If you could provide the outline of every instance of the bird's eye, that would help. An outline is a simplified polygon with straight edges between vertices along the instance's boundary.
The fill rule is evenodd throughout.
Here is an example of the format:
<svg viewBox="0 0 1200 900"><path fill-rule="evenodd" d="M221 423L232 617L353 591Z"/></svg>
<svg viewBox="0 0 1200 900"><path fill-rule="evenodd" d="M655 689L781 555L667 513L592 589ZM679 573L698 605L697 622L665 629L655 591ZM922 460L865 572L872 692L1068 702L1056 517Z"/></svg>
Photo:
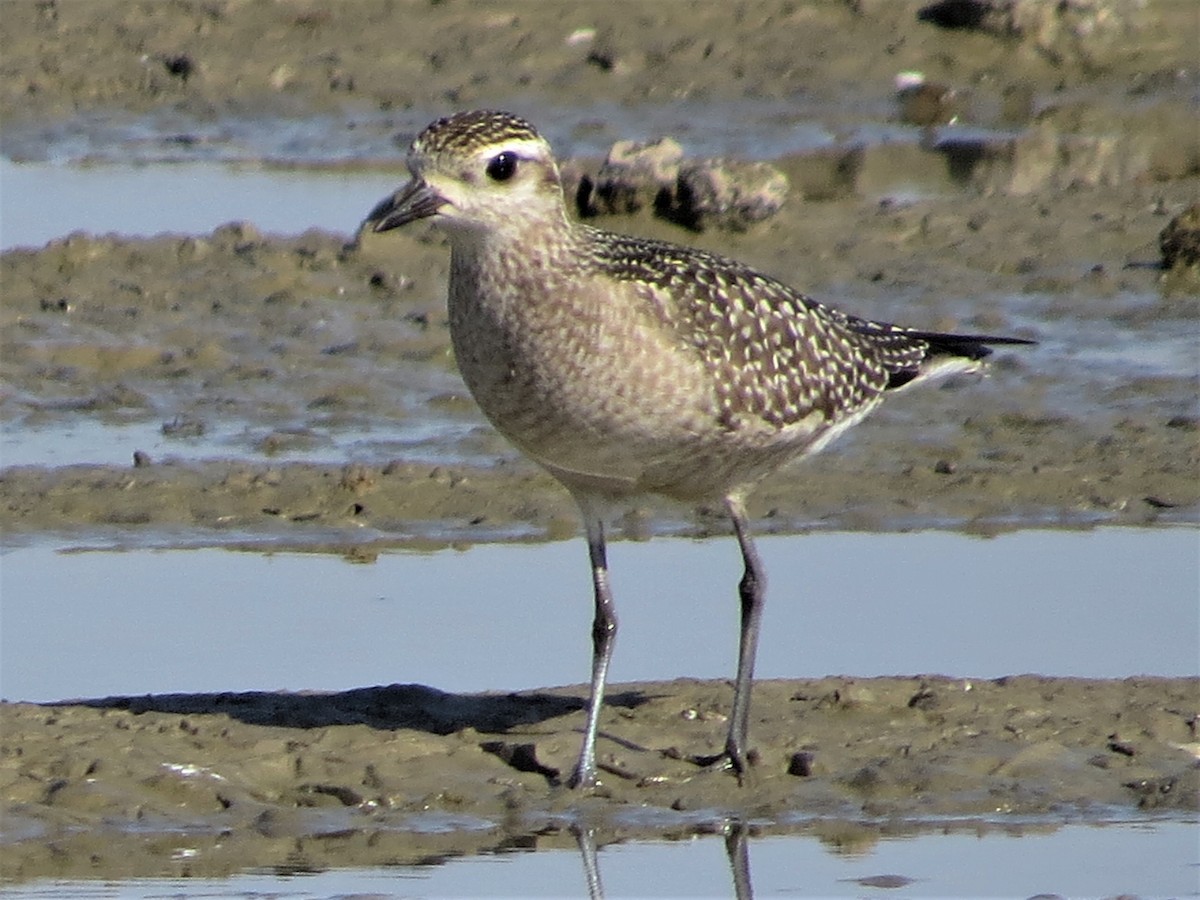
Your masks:
<svg viewBox="0 0 1200 900"><path fill-rule="evenodd" d="M510 152L501 152L489 160L486 169L486 173L493 181L502 182L510 180L516 172L518 159L516 155Z"/></svg>

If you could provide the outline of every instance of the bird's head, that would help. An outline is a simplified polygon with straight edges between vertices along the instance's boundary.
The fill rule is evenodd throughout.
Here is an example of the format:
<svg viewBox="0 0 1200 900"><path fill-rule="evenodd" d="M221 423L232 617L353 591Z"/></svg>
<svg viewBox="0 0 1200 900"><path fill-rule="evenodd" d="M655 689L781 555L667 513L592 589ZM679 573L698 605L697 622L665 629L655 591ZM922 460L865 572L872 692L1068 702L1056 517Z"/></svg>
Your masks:
<svg viewBox="0 0 1200 900"><path fill-rule="evenodd" d="M520 229L537 220L564 218L565 214L560 176L550 146L527 121L510 113L491 111L470 111L439 119L424 129L413 142L407 157L412 180L377 205L367 217L367 225L379 233L428 217L454 231L502 231L512 228Z"/></svg>

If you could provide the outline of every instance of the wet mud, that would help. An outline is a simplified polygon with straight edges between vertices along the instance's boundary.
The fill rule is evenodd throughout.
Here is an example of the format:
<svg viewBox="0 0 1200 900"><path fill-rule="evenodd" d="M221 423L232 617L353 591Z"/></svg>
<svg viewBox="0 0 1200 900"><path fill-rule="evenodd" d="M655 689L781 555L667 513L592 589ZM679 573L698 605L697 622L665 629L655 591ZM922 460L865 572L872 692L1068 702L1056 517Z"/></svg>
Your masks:
<svg viewBox="0 0 1200 900"><path fill-rule="evenodd" d="M1162 268L1158 235L1200 195L1200 140L1195 134L1194 8L1185 3L1047 5L1046 20L937 24L912 3L588 4L148 4L8 2L0 19L0 117L31 159L39 130L56 135L91 116L156 122L179 140L229 118L318 116L370 109L379 127L408 132L449 109L487 105L536 110L746 103L804 95L837 120L838 98L854 84L877 83L886 107L895 73L910 68L957 87L951 112L1015 134L994 144L876 145L772 158L792 188L776 215L740 230L688 231L647 211L603 219L604 227L681 241L735 256L850 312L923 327L1008 333L1040 342L998 353L988 376L898 398L835 448L766 482L750 504L758 531L1195 525L1200 495L1195 389L1200 277L1191 263ZM720 828L729 816L850 846L947 816L968 827L1197 810L1199 679L1087 680L1024 676L977 683L940 677L764 682L756 688L753 735L759 759L745 785L685 759L718 748L732 689L719 681L615 685L602 728L603 790L581 798L557 784L578 747L583 687L557 687L516 695L456 696L420 686L367 687L348 693L139 696L0 706L4 879L230 873L254 865L379 865L515 846L569 846L569 825L586 820L606 840ZM128 465L7 466L0 471L0 527L9 546L49 540L93 546L245 545L326 550L366 561L389 548L490 540L563 540L579 530L566 493L487 428L454 374L444 304L449 251L432 229L363 237L343 221L295 236L270 236L237 222L208 234L137 239L79 233L0 256L0 418L6 430L154 423L177 453L128 448ZM296 460L292 452L401 422L441 428L438 461L407 455L326 461ZM628 535L726 533L714 511L651 507L624 520ZM226 454L194 449L206 434L234 422L242 432ZM599 158L567 162L573 186L599 170ZM934 93L934 108L894 113L935 122L950 95ZM167 863L182 831L200 852ZM403 169L396 154L352 164ZM917 183L912 197L883 187Z"/></svg>
<svg viewBox="0 0 1200 900"><path fill-rule="evenodd" d="M149 421L180 451L157 458L130 444L126 466L7 467L0 475L3 525L10 538L53 532L105 534L134 545L159 528L188 529L217 544L240 532L267 532L285 545L310 543L325 528L354 528L357 543L464 537L560 537L573 533L575 512L562 490L488 428L454 373L444 302L449 253L435 231L364 238L312 232L293 238L268 238L239 223L202 236L131 239L74 234L38 250L11 250L0 259L4 290L0 367L6 386L0 405L7 427L37 428L82 421L115 425ZM895 321L1034 338L1041 345L1000 351L986 376L896 398L829 453L788 469L762 486L751 505L766 530L958 526L991 530L1023 524L1145 524L1194 520L1199 493L1193 370L1128 368L1117 383L1084 360L1061 357L1078 322L1114 323L1112 340L1147 329L1185 344L1197 326L1196 295L1160 290L1161 270L1124 264L1155 258L1155 241L1165 222L1136 186L1042 198L953 198L895 210L860 200L783 211L758 232L672 236L753 260L790 283L812 283L819 298L854 292L838 305ZM393 457L331 465L290 461L288 452L393 423L431 421L447 427L440 463ZM197 458L190 442L231 421L245 434L227 460ZM707 533L712 518L668 507L658 511L676 530ZM622 221L630 230L663 235L680 229L646 218ZM1189 182L1160 189L1185 197ZM1118 349L1135 362L1137 346Z"/></svg>
<svg viewBox="0 0 1200 900"><path fill-rule="evenodd" d="M728 820L755 822L762 833L807 832L866 844L941 819L941 827L978 828L1005 822L1016 828L1110 815L1117 807L1156 815L1194 811L1200 776L1196 763L1196 680L1143 678L1104 681L1027 676L981 681L931 677L765 681L757 685L753 727L756 760L743 785L726 772L703 769L688 757L721 749L731 686L690 680L615 685L602 725L598 754L603 786L584 798L560 784L577 754L586 685L515 694L449 695L421 685L395 685L328 695L270 693L117 697L42 705L0 705L6 831L20 843L6 848L6 876L94 877L98 872L163 872L163 840L201 849L167 871L219 877L252 865L376 865L521 846L562 846L572 824L585 823L604 841L722 829Z"/></svg>

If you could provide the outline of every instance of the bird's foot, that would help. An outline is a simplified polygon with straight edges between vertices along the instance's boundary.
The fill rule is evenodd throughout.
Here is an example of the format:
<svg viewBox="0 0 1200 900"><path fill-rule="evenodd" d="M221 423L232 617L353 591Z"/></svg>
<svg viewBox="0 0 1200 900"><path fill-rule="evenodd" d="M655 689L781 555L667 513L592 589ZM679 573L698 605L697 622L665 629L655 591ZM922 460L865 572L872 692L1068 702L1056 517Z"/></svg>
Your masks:
<svg viewBox="0 0 1200 900"><path fill-rule="evenodd" d="M727 747L722 752L714 754L699 754L686 757L690 762L707 771L733 772L736 776L739 784L743 784L750 767L758 763L759 757L757 751L753 750L742 752L740 748Z"/></svg>
<svg viewBox="0 0 1200 900"><path fill-rule="evenodd" d="M609 796L608 786L601 776L602 771L607 772L624 779L633 778L630 774L606 765L580 761L575 767L565 784L568 789L586 794L594 794L602 796Z"/></svg>
<svg viewBox="0 0 1200 900"><path fill-rule="evenodd" d="M599 782L595 766L585 767L577 765L565 783L568 788L572 790L581 790L586 791L595 789Z"/></svg>

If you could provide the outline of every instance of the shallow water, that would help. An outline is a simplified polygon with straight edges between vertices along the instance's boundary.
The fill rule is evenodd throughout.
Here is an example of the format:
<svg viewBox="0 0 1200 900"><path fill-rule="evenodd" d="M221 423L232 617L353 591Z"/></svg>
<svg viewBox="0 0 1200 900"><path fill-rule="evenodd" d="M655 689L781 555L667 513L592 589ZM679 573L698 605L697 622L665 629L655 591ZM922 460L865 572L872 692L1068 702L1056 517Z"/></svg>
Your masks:
<svg viewBox="0 0 1200 900"><path fill-rule="evenodd" d="M901 896L958 897L1102 896L1181 897L1197 895L1197 823L1189 820L1088 825L934 832L846 847L807 836L767 837L749 840L748 865L751 886L758 897L787 896L858 897L897 893ZM222 879L168 877L104 882L41 880L6 891L6 896L26 898L160 897L451 897L484 896L560 897L588 895L581 854L570 850L541 850L461 858L430 865L292 872L257 871ZM710 836L682 841L615 844L599 849L597 866L604 897L734 896L732 877L721 838ZM188 863L187 837L181 835L176 859L167 865L179 869Z"/></svg>
<svg viewBox="0 0 1200 900"><path fill-rule="evenodd" d="M41 701L123 694L257 690L342 690L363 685L420 682L450 692L517 690L586 681L591 610L589 577L581 540L535 545L479 545L463 551L385 553L367 565L327 555L190 550L61 553L43 545L10 550L1 559L0 693L8 700ZM844 533L763 537L760 546L772 582L757 670L759 678L795 678L850 672L859 677L922 673L985 679L1020 673L1088 677L1198 674L1200 543L1193 528L1151 530L1023 531L985 540L955 533L874 534ZM622 627L610 678L613 682L691 677L724 678L733 674L737 615L734 586L740 568L732 539L663 539L613 545L610 560Z"/></svg>
<svg viewBox="0 0 1200 900"><path fill-rule="evenodd" d="M0 434L0 466L129 465L135 449L146 453L156 461L229 459L340 464L350 462L383 463L397 458L415 462L488 464L495 461L495 453L472 453L473 436L481 429L480 417L428 410L420 419L395 422L357 423L351 428L277 430L260 423L222 421L204 425L203 434L181 437L169 436L170 423L156 420L113 424L84 415L64 416L47 424L6 423ZM413 390L419 399L413 403L417 408L430 392Z"/></svg>
<svg viewBox="0 0 1200 900"><path fill-rule="evenodd" d="M83 113L60 121L11 125L0 139L0 153L20 162L83 163L275 162L289 164L353 165L388 160L400 164L409 139L446 109L438 108L382 112L364 111L343 115L201 119L164 111L141 117ZM650 140L669 134L681 142L690 155L768 159L838 144L859 145L921 140L922 129L895 122L894 99L888 85L853 85L840 88L836 97L740 98L735 102L681 100L670 104L575 103L563 108L513 99L509 106L544 123L543 133L564 156L603 156L616 140ZM1010 133L980 126L943 128L944 134L979 139Z"/></svg>
<svg viewBox="0 0 1200 900"><path fill-rule="evenodd" d="M37 163L16 164L0 156L0 249L34 246L79 230L95 234L116 233L127 236L148 236L161 233L204 234L229 221L251 221L264 233L295 234L317 227L351 236L371 206L403 181L403 174L269 170L194 162L165 165L110 165L83 167ZM69 216L48 216L46 209L69 210Z"/></svg>

